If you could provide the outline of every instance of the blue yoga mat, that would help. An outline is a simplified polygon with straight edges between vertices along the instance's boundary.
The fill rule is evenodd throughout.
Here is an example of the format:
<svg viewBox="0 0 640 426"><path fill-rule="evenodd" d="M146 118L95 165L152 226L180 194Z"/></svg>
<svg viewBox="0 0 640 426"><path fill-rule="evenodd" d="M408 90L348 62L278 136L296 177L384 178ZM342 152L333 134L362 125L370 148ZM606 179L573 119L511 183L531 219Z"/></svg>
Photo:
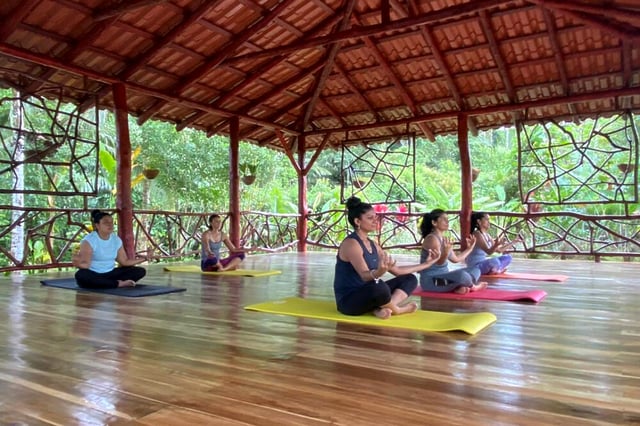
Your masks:
<svg viewBox="0 0 640 426"><path fill-rule="evenodd" d="M91 292L106 294L129 297L142 297L186 291L186 288L138 284L134 287L124 287L108 289L92 289L82 288L77 286L75 278L63 278L61 279L56 279L42 280L41 283L45 286L67 289L71 290Z"/></svg>

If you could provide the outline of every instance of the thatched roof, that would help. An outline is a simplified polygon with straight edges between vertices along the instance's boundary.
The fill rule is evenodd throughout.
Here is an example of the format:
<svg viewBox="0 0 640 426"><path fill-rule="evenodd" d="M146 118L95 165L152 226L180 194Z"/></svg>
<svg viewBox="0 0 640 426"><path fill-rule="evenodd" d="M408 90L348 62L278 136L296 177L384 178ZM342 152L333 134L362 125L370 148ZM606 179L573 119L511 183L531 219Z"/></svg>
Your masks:
<svg viewBox="0 0 640 426"><path fill-rule="evenodd" d="M345 139L358 140L413 132L425 137L456 132L459 112L468 113L470 130L510 125L516 120L577 119L640 106L640 0L267 0L5 0L0 3L0 85L16 87L27 93L61 85L66 99L90 107L97 97L102 107L113 108L112 84L121 83L127 88L128 110L140 120L159 119L176 123L179 129L192 126L212 134L229 132L229 117L239 116L241 138L278 149L296 136L306 135L306 147L339 146Z"/></svg>

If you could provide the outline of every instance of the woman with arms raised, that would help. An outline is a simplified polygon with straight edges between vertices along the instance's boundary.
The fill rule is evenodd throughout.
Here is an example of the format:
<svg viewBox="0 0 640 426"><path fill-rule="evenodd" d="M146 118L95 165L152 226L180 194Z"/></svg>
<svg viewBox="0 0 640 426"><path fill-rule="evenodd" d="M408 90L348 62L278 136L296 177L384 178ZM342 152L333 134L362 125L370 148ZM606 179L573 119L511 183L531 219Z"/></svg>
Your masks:
<svg viewBox="0 0 640 426"><path fill-rule="evenodd" d="M341 244L338 251L334 279L334 291L338 311L346 315L361 315L372 312L379 318L386 319L393 315L415 312L418 307L414 302L407 303L408 298L417 286L417 279L414 273L429 267L436 259L435 253L419 265L397 266L395 260L376 243L368 237L368 233L376 231L378 222L377 216L371 204L361 202L358 198L352 197L347 200L348 220L355 230ZM380 279L387 271L396 276L386 281Z"/></svg>

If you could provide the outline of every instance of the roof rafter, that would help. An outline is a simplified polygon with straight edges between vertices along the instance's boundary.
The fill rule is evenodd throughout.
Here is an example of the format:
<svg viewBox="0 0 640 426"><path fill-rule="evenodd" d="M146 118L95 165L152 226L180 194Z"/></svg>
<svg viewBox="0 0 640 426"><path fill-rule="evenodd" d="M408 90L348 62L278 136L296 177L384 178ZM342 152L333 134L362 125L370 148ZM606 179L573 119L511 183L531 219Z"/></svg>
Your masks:
<svg viewBox="0 0 640 426"><path fill-rule="evenodd" d="M516 96L512 81L509 75L506 64L495 37L491 22L491 19L486 10L484 10L479 12L480 23L482 27L485 36L488 42L488 46L497 67L499 74L504 85L507 97L511 103L516 102Z"/></svg>
<svg viewBox="0 0 640 426"><path fill-rule="evenodd" d="M114 23L118 18L117 17L102 21L98 23L95 23L88 27L84 34L80 39L81 41L72 46L64 53L60 57L61 60L67 62L72 62L96 41L108 27ZM41 81L34 80L25 90L26 93L32 93L37 91L42 85ZM43 73L41 77L43 80L47 80L57 72L57 70L53 68L49 68Z"/></svg>
<svg viewBox="0 0 640 426"><path fill-rule="evenodd" d="M298 83L323 67L326 59L326 54L312 66L293 76L288 79L281 84L273 88L269 91L265 93L257 99L248 104L239 110L240 113L249 113L254 108L259 106L271 98L280 94L286 90L291 86Z"/></svg>
<svg viewBox="0 0 640 426"><path fill-rule="evenodd" d="M3 18L2 26L1 24L0 29L0 42L2 42L17 28L20 23L31 11L39 2L41 0L25 0L10 13L8 17Z"/></svg>
<svg viewBox="0 0 640 426"><path fill-rule="evenodd" d="M613 33L622 39L630 39L634 40L640 38L640 32L638 28L619 22L614 23L608 20L602 18L602 16L612 16L616 9L601 7L592 7L585 9L584 4L577 3L567 0L562 3L548 0L528 0L543 7L559 12L607 32ZM575 11L576 10L585 10L585 12Z"/></svg>
<svg viewBox="0 0 640 426"><path fill-rule="evenodd" d="M543 99L512 104L508 104L498 105L467 110L464 114L471 115L475 115L492 114L517 110L522 110L566 103L577 103L606 98L612 98L628 96L636 96L640 95L640 87L632 87L623 89L594 92L576 95L564 96ZM448 111L432 114L427 114L417 117L412 117L388 121L383 123L375 124L370 123L366 124L352 126L345 128L329 128L301 133L305 136L322 135L326 133L347 132L352 132L358 130L370 129L374 127L397 126L416 123L423 121L432 121L450 119L454 119L458 117L460 111Z"/></svg>
<svg viewBox="0 0 640 426"><path fill-rule="evenodd" d="M272 57L267 63L259 65L259 72L253 72L237 83L231 90L224 94L211 100L210 104L215 107L223 107L224 103L233 98L243 90L255 82L261 79L264 74L267 73L286 60L287 56L283 55ZM341 15L335 14L325 19L321 23L310 30L309 37L311 37L335 24L339 19ZM177 125L177 130L180 130L190 125L206 114L206 112L202 111L190 117Z"/></svg>
<svg viewBox="0 0 640 426"><path fill-rule="evenodd" d="M419 111L414 100L404 86L404 85L397 76L389 63L386 59L372 38L367 36L363 38L365 44L383 70L384 75L388 78L394 88L397 90L405 104L414 116L418 115ZM428 127L422 123L418 123L418 125L427 138L431 140L435 140L435 137ZM357 23L357 17L354 18Z"/></svg>
<svg viewBox="0 0 640 426"><path fill-rule="evenodd" d="M334 65L334 69L341 75L347 85L352 91L360 100L375 117L377 122L379 122L381 118L380 114L374 108L366 97L362 94L360 90L353 82L348 74L337 60Z"/></svg>
<svg viewBox="0 0 640 426"><path fill-rule="evenodd" d="M197 9L190 13L185 14L183 20L172 28L141 55L137 56L136 61L126 67L123 71L118 74L119 78L123 80L127 80L137 71L148 64L151 59L162 49L173 42L185 29L199 20L213 7L222 0L209 0L202 3ZM111 92L111 87L104 87L98 94L98 100ZM79 108L83 110L91 106L83 103Z"/></svg>
<svg viewBox="0 0 640 426"><path fill-rule="evenodd" d="M356 39L392 31L404 30L409 27L425 25L446 19L453 19L462 15L472 14L479 10L487 9L517 1L518 0L474 0L473 7L471 10L468 4L461 4L442 9L422 15L397 20L386 23L361 27L355 27L348 30L326 36L319 37L304 41L298 41L286 46L276 48L268 49L258 52L226 58L224 63L236 62L246 60L254 60L261 57L269 57L275 55L286 54L303 49L321 46L339 41L343 41L349 39Z"/></svg>
<svg viewBox="0 0 640 426"><path fill-rule="evenodd" d="M555 63L559 73L561 85L563 90L563 94L568 95L570 94L569 80L565 66L565 59L564 59L561 46L558 40L557 31L557 27L553 19L549 10L543 7L542 11L544 20L549 34L549 38L554 54ZM575 116L577 113L575 106L572 104L568 104L568 107L571 114Z"/></svg>
<svg viewBox="0 0 640 426"><path fill-rule="evenodd" d="M299 96L289 103L285 105L287 106L283 110L288 112L293 111L310 101L310 96ZM285 114L279 114L279 111L277 111L266 118L266 120L270 122L275 122ZM245 135L250 131L247 131L242 134L243 137ZM254 107L254 105L248 105L252 108ZM284 89L278 91L282 92ZM279 87L275 89L281 89Z"/></svg>
<svg viewBox="0 0 640 426"><path fill-rule="evenodd" d="M64 63L41 54L36 53L4 43L0 43L0 52L6 55L42 65L55 68L96 81L112 85L113 84L121 83L128 89L144 95L178 103L199 110L204 110L225 117L237 116L246 122L253 123L263 126L270 129L278 129L286 133L297 135L297 131L247 115L216 108L175 95L165 93L130 82L125 82L115 77L106 75L68 63Z"/></svg>
<svg viewBox="0 0 640 426"><path fill-rule="evenodd" d="M256 22L249 26L243 31L236 35L216 54L210 59L185 76L177 86L169 89L174 93L178 95L196 81L202 77L210 70L221 64L227 57L231 55L251 37L257 32L264 28L283 11L286 9L293 0L282 0L277 6ZM157 99L138 119L138 123L142 124L162 108L165 103Z"/></svg>
<svg viewBox="0 0 640 426"><path fill-rule="evenodd" d="M303 116L300 128L304 130L308 124L320 94L324 87L333 67L336 56L340 48L340 42L335 43L330 45L326 63L318 78L316 79L309 102ZM347 5L337 29L339 31L345 30L349 27L354 5L356 0L346 0L348 1Z"/></svg>
<svg viewBox="0 0 640 426"><path fill-rule="evenodd" d="M129 0L114 6L96 9L96 10L93 14L94 21L99 21L119 16L120 15L140 8L154 5L160 3L168 2L170 0Z"/></svg>

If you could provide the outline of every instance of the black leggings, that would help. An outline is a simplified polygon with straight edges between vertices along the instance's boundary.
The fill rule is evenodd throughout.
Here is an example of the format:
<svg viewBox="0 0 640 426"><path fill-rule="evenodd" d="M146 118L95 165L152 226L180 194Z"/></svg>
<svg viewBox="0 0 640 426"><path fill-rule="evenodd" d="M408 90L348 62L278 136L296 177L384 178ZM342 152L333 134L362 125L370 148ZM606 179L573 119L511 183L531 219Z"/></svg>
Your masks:
<svg viewBox="0 0 640 426"><path fill-rule="evenodd" d="M418 281L414 274L403 275L397 276L387 281L381 281L376 284L371 282L366 284L355 290L341 300L338 304L338 311L346 315L362 315L372 311L389 302L394 291L400 289L410 296L417 286Z"/></svg>
<svg viewBox="0 0 640 426"><path fill-rule="evenodd" d="M75 274L76 281L79 287L86 288L114 288L118 287L118 281L131 280L136 282L146 275L146 269L136 266L130 266L128 267L117 267L110 271L105 273L98 273L88 269L79 269Z"/></svg>

